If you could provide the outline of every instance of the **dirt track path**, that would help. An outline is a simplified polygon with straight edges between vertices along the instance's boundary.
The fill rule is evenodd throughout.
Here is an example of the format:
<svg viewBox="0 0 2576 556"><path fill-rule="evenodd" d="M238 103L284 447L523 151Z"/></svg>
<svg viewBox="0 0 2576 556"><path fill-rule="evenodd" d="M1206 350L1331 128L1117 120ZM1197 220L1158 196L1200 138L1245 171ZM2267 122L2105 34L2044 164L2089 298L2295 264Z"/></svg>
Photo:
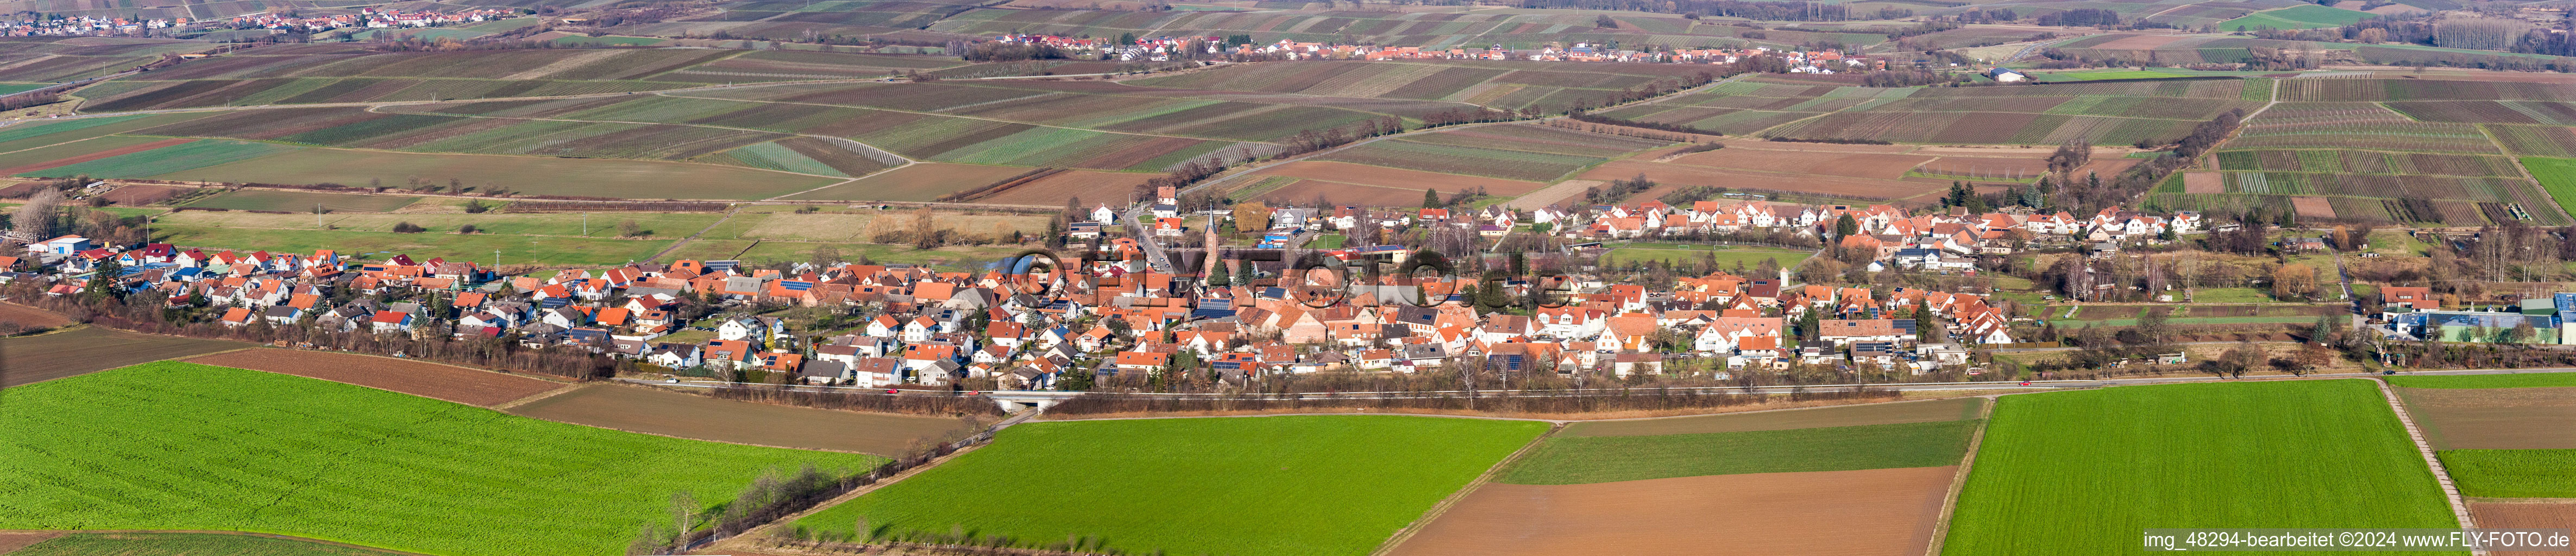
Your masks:
<svg viewBox="0 0 2576 556"><path fill-rule="evenodd" d="M2475 528L2468 505L2436 453L2429 444L2419 426L2411 417L2403 402L2385 380L2370 380L2379 390L2433 474L2461 528ZM2482 549L2472 550L2473 556L2487 556L2489 552Z"/></svg>
<svg viewBox="0 0 2576 556"><path fill-rule="evenodd" d="M678 241L647 259L649 261L657 261L676 252L684 246L718 227L740 211L739 206L730 206L724 215L706 227L691 235Z"/></svg>

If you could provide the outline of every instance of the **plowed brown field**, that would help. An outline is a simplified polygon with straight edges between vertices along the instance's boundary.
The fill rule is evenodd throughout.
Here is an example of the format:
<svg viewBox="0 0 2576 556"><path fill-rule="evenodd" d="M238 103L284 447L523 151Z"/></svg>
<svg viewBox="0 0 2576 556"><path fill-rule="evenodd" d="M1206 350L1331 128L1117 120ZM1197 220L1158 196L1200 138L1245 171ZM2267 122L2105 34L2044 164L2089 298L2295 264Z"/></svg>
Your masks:
<svg viewBox="0 0 2576 556"><path fill-rule="evenodd" d="M1489 483L1478 488L1391 552L1398 556L1731 555L1860 555L1915 556L1926 550L1956 467L1943 467L1706 476L1573 485L1536 486Z"/></svg>
<svg viewBox="0 0 2576 556"><path fill-rule="evenodd" d="M2299 217L2309 219L2317 219L2322 220L2335 218L2337 214L2326 197L2304 196L2292 197L2292 203Z"/></svg>
<svg viewBox="0 0 2576 556"><path fill-rule="evenodd" d="M1544 183L1425 172L1339 162L1317 161L1298 161L1260 170L1257 175L1288 176L1348 184L1371 185L1413 190L1418 204L1420 190L1426 188L1437 189L1445 193L1476 186L1485 187L1489 193L1499 196L1516 196L1540 189Z"/></svg>
<svg viewBox="0 0 2576 556"><path fill-rule="evenodd" d="M1104 202L1120 198L1155 175L1148 174L1076 170L1058 173L975 201L981 203L1055 206L1062 205L1068 198L1083 197Z"/></svg>
<svg viewBox="0 0 2576 556"><path fill-rule="evenodd" d="M928 201L950 193L991 184L1030 171L1031 168L1020 167L938 163L917 163L900 168L875 174L853 181L789 196L792 200L853 200Z"/></svg>
<svg viewBox="0 0 2576 556"><path fill-rule="evenodd" d="M2490 529L2576 529L2576 501L2556 501L2536 502L2470 502L2471 518L2478 527Z"/></svg>
<svg viewBox="0 0 2576 556"><path fill-rule="evenodd" d="M491 406L564 387L564 383L416 360L334 352L279 349L253 349L204 356L188 359L192 363L240 368L321 379L478 406Z"/></svg>
<svg viewBox="0 0 2576 556"><path fill-rule="evenodd" d="M1569 436L1631 436L1779 430L1961 420L1975 418L1985 403L1984 398L1965 397L1946 399L1822 407L1732 414L1614 421L1579 422L1567 427L1561 434Z"/></svg>
<svg viewBox="0 0 2576 556"><path fill-rule="evenodd" d="M2566 424L2576 422L2576 387L2535 387L2525 388L2442 389L2396 388L2436 449L2576 449L2576 428Z"/></svg>
<svg viewBox="0 0 2576 556"><path fill-rule="evenodd" d="M136 364L253 346L246 343L130 333L97 327L85 327L33 336L0 339L0 387L15 386Z"/></svg>
<svg viewBox="0 0 2576 556"><path fill-rule="evenodd" d="M16 304L0 303L0 321L11 322L27 328L51 328L69 325L73 322L63 315L31 307Z"/></svg>
<svg viewBox="0 0 2576 556"><path fill-rule="evenodd" d="M508 409L510 413L546 420L677 437L779 447L858 452L884 456L898 456L921 440L939 440L966 430L959 419L855 412L745 402L618 384L594 384Z"/></svg>
<svg viewBox="0 0 2576 556"><path fill-rule="evenodd" d="M1885 179L1899 179L1905 177L1906 172L1934 158L1920 155L1790 151L1742 149L1723 149L1678 157L1673 162L1692 165L1745 170Z"/></svg>
<svg viewBox="0 0 2576 556"><path fill-rule="evenodd" d="M1708 185L1740 189L1796 192L1867 199L1899 199L1947 189L1949 182L1945 180L1917 179L1897 180L1742 171L1689 165L1632 160L1610 161L1578 176L1582 179L1611 180L1631 178L1641 173L1665 186ZM1652 196L1637 196L1642 199Z"/></svg>
<svg viewBox="0 0 2576 556"><path fill-rule="evenodd" d="M2193 194L2218 194L2225 193L2224 175L2217 172L2186 172L2183 176L2185 192Z"/></svg>

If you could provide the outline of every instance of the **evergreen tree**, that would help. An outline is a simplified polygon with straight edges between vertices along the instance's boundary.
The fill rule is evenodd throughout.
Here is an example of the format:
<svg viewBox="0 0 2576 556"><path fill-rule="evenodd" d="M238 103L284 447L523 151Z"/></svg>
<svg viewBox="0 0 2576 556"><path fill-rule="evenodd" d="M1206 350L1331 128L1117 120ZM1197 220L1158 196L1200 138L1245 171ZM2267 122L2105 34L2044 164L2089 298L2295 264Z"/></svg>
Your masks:
<svg viewBox="0 0 2576 556"><path fill-rule="evenodd" d="M1857 223L1849 213L1845 213L1837 219L1834 225L1834 231L1837 238L1851 236L1859 231Z"/></svg>
<svg viewBox="0 0 2576 556"><path fill-rule="evenodd" d="M114 258L101 259L81 294L88 301L93 302L120 297L117 285L120 281L121 266Z"/></svg>
<svg viewBox="0 0 2576 556"><path fill-rule="evenodd" d="M1428 209L1441 207L1437 191L1433 189L1426 189L1422 208Z"/></svg>

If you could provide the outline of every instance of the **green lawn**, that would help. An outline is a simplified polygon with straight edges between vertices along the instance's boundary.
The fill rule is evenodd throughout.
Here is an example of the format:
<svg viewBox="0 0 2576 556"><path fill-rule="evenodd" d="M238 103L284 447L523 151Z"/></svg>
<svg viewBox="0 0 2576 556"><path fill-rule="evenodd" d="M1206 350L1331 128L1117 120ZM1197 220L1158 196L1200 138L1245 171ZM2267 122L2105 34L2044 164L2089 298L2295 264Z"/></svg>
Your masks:
<svg viewBox="0 0 2576 556"><path fill-rule="evenodd" d="M808 462L826 469L859 470L884 462L874 456L747 446L646 435L536 420L464 405L315 379L177 362L158 362L13 388L0 408L0 460L11 464L0 476L0 529L166 529L265 532L432 554L617 554L647 523L668 522L671 494L687 490L708 504L729 500L764 469L793 469Z"/></svg>
<svg viewBox="0 0 2576 556"><path fill-rule="evenodd" d="M1957 555L2016 554L2106 554L2136 552L2142 528L2277 527L2433 528L2459 527L2427 467L2376 388L2364 379L2136 386L2004 396L1998 402L1965 487L1959 494L1943 553Z"/></svg>
<svg viewBox="0 0 2576 556"><path fill-rule="evenodd" d="M1346 236L1339 234L1326 234L1317 237L1304 245L1305 248L1316 249L1335 249L1343 247L1347 240Z"/></svg>
<svg viewBox="0 0 2576 556"><path fill-rule="evenodd" d="M2457 483L2463 495L2473 497L2519 498L2576 498L2576 468L2576 449L2520 449L2516 450L2470 449L2466 450L2445 450L2437 453L2449 473Z"/></svg>
<svg viewBox="0 0 2576 556"><path fill-rule="evenodd" d="M9 553L10 556L190 556L211 555L238 556L397 556L398 553L315 542L245 535L201 533L78 533L55 538Z"/></svg>
<svg viewBox="0 0 2576 556"><path fill-rule="evenodd" d="M2507 388L2530 387L2576 387L2576 373L2561 372L2557 373L2520 373L2510 374L2462 375L2390 376L2385 379L2393 386L2413 388Z"/></svg>
<svg viewBox="0 0 2576 556"><path fill-rule="evenodd" d="M2520 161L2533 176L2564 210L2576 215L2576 159L2566 158L2532 157L2521 157Z"/></svg>
<svg viewBox="0 0 2576 556"><path fill-rule="evenodd" d="M1966 420L1761 431L1641 436L1553 436L1507 469L1497 480L1515 484L1577 484L1709 475L1945 466L1958 464L1979 421Z"/></svg>
<svg viewBox="0 0 2576 556"><path fill-rule="evenodd" d="M2300 29L2342 26L2373 17L2367 13L2309 4L2303 4L2284 9L2257 12L2219 23L2216 28L2223 32L2246 31L2266 26L2278 29Z"/></svg>
<svg viewBox="0 0 2576 556"><path fill-rule="evenodd" d="M1112 552L1264 556L1365 554L1442 499L1548 428L1539 422L1396 416L1292 416L1274 417L1041 422L1005 428L993 444L878 491L799 520L796 525L833 537L848 535L862 515L879 535L924 531L946 535L954 525L976 535L1005 535L1040 544L1095 534Z"/></svg>
<svg viewBox="0 0 2576 556"><path fill-rule="evenodd" d="M1617 247L1602 256L1599 264L1605 268L1619 268L1625 265L1649 261L1662 261L1668 264L1687 264L1704 260L1713 255L1719 266L1731 269L1738 261L1750 268L1767 259L1776 260L1781 268L1794 268L1812 255L1812 251L1762 247L1747 247L1659 244L1648 243Z"/></svg>

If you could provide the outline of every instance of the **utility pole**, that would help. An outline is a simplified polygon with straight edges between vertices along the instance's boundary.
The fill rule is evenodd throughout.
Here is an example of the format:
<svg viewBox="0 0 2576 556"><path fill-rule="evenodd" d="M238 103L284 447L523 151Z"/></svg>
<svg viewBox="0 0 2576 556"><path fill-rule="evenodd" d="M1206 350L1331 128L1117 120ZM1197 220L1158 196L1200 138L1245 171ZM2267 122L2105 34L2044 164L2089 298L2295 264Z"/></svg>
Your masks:
<svg viewBox="0 0 2576 556"><path fill-rule="evenodd" d="M587 237L588 236L587 225L587 212L582 213L582 223L583 231L582 236Z"/></svg>

